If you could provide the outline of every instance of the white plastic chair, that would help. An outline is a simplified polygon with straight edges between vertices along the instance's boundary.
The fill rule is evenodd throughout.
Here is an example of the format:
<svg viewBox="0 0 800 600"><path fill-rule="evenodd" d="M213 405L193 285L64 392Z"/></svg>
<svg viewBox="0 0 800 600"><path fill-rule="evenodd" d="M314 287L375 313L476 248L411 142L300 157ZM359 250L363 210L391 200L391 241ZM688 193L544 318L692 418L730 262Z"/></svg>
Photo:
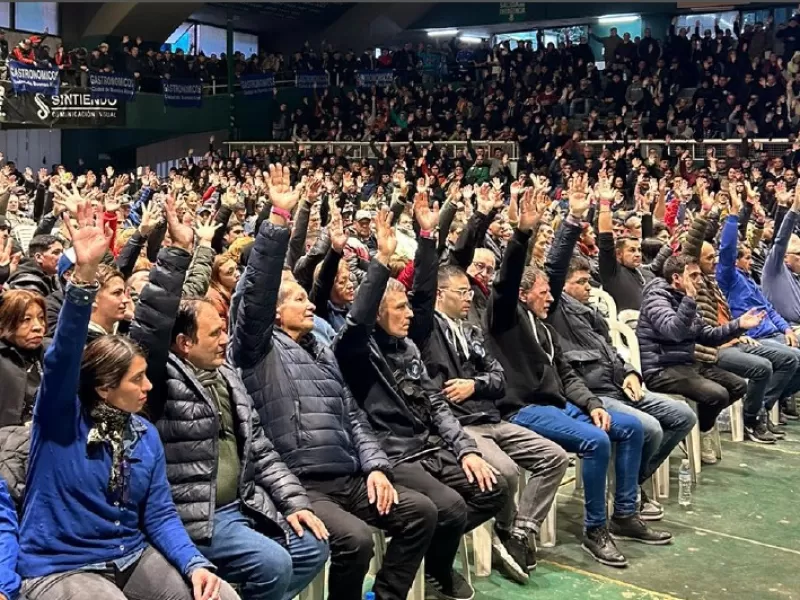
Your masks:
<svg viewBox="0 0 800 600"><path fill-rule="evenodd" d="M592 287L590 294L589 303L593 306L597 307L606 318L613 321L618 321L616 303L610 295L601 288L596 288Z"/></svg>

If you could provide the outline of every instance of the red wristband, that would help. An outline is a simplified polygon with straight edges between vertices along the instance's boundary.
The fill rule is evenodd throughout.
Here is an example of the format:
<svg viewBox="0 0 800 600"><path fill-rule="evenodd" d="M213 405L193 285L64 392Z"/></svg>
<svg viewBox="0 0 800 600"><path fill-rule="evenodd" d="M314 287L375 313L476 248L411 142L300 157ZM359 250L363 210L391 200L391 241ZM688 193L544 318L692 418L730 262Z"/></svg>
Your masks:
<svg viewBox="0 0 800 600"><path fill-rule="evenodd" d="M419 234L421 238L428 239L433 239L435 236L435 231L431 230L433 231L420 230Z"/></svg>
<svg viewBox="0 0 800 600"><path fill-rule="evenodd" d="M273 213L278 216L283 218L287 221L291 221L291 213L287 210L277 207L273 205L271 209L271 213Z"/></svg>

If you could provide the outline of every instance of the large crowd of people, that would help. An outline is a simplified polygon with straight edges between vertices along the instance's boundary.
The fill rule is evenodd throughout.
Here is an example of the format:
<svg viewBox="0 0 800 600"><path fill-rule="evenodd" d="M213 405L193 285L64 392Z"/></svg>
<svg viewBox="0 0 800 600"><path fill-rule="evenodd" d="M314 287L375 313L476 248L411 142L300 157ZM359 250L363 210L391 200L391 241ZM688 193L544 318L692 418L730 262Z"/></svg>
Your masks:
<svg viewBox="0 0 800 600"><path fill-rule="evenodd" d="M701 433L703 464L718 462L714 430L721 411L742 399L747 441L772 445L784 438L787 421L798 417L792 396L800 390L800 308L797 165L789 161L707 157L702 165L662 156L639 157L636 145L591 155L519 163L515 175L503 157L488 156L478 141L456 157L434 144L409 144L374 159L353 159L337 151L273 148L223 155L212 140L207 153L186 158L161 181L147 166L130 173L69 173L62 165L34 172L6 161L0 175L0 375L5 386L0 423L3 523L0 593L7 599L106 598L146 598L156 588L171 598L293 598L311 582L329 559L328 594L334 599L360 599L373 551L373 526L391 538L373 588L378 598L405 598L424 559L426 591L440 598L470 600L474 590L453 565L463 534L492 519L494 564L510 579L525 584L537 562L537 536L568 466L570 452L581 457L585 512L581 545L592 558L613 568L626 566L625 544L669 545L673 535L651 525L665 513L646 483L697 424ZM608 323L590 300L592 286L603 286L621 310L637 310L641 372L611 342ZM606 472L614 460L613 512L606 517Z"/></svg>
<svg viewBox="0 0 800 600"><path fill-rule="evenodd" d="M390 538L372 588L378 600L405 599L423 563L426 595L444 600L472 600L475 590L454 565L463 534L491 521L493 563L503 575L522 585L536 577L537 541L573 454L580 457L584 504L581 546L593 560L616 569L628 566L627 544L669 545L673 534L653 524L665 515L648 482L697 426L703 465L719 462L717 422L721 412L741 400L748 444L779 444L798 413L793 397L800 391L800 184L800 143L779 158L728 146L722 156L644 151L640 139L691 138L701 129L743 137L793 119L795 74L765 50L779 38L793 55L798 19L774 32L771 24L729 32L672 32L667 42L604 38L607 82L601 93L586 42L560 48L498 47L476 58L478 87L444 85L429 91L405 81L387 91L323 95L277 121L276 137L298 143L223 154L211 137L208 152L183 159L162 179L147 165L130 172L71 172L61 165L36 171L0 157L0 473L0 600L191 599L292 600L328 566L327 591L331 600L359 600L374 552L374 527ZM607 318L591 299L599 286L635 318L640 362L612 342ZM375 158L352 158L344 143L331 150L303 143L312 139L372 141ZM520 144L519 162L483 144L492 139ZM581 145L582 135L609 140L606 147ZM579 133L568 121L581 113L590 127ZM695 86L695 99L683 106L677 92ZM467 141L457 153L438 141ZM732 113L719 123L720 107L731 104ZM613 506L607 511L607 485L613 485Z"/></svg>

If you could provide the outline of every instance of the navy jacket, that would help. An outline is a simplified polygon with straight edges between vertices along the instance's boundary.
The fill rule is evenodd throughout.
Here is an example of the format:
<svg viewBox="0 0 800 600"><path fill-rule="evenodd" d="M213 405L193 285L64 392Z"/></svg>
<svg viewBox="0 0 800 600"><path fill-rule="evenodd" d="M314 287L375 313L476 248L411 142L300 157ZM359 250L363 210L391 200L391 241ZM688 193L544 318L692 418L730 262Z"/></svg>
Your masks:
<svg viewBox="0 0 800 600"><path fill-rule="evenodd" d="M391 475L389 461L379 445L365 415L355 402L331 350L309 333L297 342L274 325L278 293L290 232L265 221L254 243L243 279L241 300L238 304L232 343L232 360L241 369L243 381L254 401L266 433L290 470L302 479L321 479L369 473L377 469Z"/></svg>
<svg viewBox="0 0 800 600"><path fill-rule="evenodd" d="M694 364L695 344L699 343L712 347L717 347L744 333L739 327L738 320L734 320L720 327L712 327L704 322L698 311L695 300L671 287L663 278L656 278L645 286L637 329L643 375L647 377L655 374L665 367Z"/></svg>

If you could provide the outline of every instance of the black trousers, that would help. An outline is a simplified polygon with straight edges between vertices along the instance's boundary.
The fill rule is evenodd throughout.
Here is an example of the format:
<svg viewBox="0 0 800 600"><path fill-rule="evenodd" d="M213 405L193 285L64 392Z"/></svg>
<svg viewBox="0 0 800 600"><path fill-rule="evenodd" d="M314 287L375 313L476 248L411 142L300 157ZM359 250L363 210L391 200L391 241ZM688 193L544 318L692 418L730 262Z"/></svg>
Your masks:
<svg viewBox="0 0 800 600"><path fill-rule="evenodd" d="M378 600L405 600L436 529L437 509L433 502L420 493L396 485L399 501L386 516L380 516L374 504L369 504L366 477L341 477L324 481L303 480L315 514L325 523L330 535L331 562L328 580L329 600L361 600L363 582L374 552L371 526L384 530L390 538L382 568L376 576L373 589Z"/></svg>
<svg viewBox="0 0 800 600"><path fill-rule="evenodd" d="M683 395L698 404L698 424L701 432L708 432L713 428L717 418L722 410L745 396L747 389L747 382L738 376L717 366L703 363L696 363L692 365L684 365L665 368L657 373L646 378L646 385L650 391Z"/></svg>
<svg viewBox="0 0 800 600"><path fill-rule="evenodd" d="M400 463L394 467L394 477L397 484L421 493L434 503L438 512L436 531L425 558L425 572L444 584L451 576L453 562L458 551L461 536L495 516L505 505L508 493L505 481L501 476L491 491L481 491L476 483L470 483L456 457L449 451L442 449L417 461Z"/></svg>

